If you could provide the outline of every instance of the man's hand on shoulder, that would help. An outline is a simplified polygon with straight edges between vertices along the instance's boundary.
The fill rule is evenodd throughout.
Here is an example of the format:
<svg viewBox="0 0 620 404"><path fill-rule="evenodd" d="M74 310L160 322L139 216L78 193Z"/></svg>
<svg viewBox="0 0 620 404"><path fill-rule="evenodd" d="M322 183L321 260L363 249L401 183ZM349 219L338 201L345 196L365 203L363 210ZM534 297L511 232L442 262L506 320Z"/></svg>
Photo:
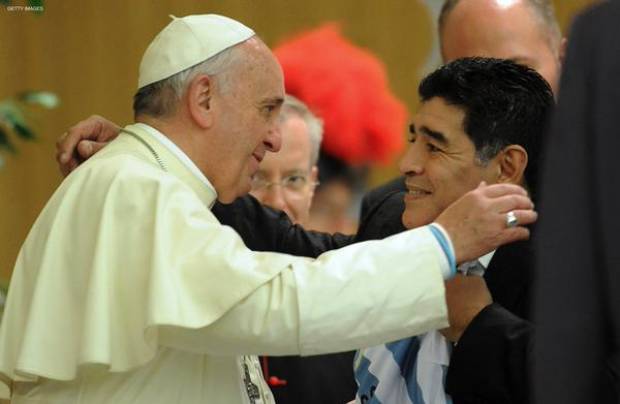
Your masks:
<svg viewBox="0 0 620 404"><path fill-rule="evenodd" d="M118 136L120 129L116 124L98 115L93 115L88 118L76 124L57 139L56 146L56 159L63 177L67 175L83 162L89 158Z"/></svg>
<svg viewBox="0 0 620 404"><path fill-rule="evenodd" d="M443 227L449 235L452 242L457 263L473 260L505 244L529 238L529 230L524 226L537 221L537 213L533 210L534 206L523 187L511 184L502 184L486 185L483 181L478 188L467 193L443 211L435 221ZM507 220L508 212L513 212L516 219L516 225L508 227Z"/></svg>

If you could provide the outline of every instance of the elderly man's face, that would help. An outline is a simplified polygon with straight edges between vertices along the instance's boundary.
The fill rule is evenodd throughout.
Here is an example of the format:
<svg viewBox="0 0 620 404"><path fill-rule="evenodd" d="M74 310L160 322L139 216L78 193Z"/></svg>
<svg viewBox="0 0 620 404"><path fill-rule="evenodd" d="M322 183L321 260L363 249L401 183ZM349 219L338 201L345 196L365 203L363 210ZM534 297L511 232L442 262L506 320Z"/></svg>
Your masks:
<svg viewBox="0 0 620 404"><path fill-rule="evenodd" d="M311 164L312 145L305 120L296 115L290 115L285 121L280 124L280 130L282 137L281 150L277 153L268 153L265 157L253 179L251 194L264 204L283 211L290 217L293 222L305 225L307 222L314 192L317 175L317 167Z"/></svg>
<svg viewBox="0 0 620 404"><path fill-rule="evenodd" d="M226 203L249 192L251 188L251 178L257 171L260 163L268 151L275 152L280 149L281 136L277 127L280 108L284 98L284 90L282 70L276 59L261 41L251 40L242 45L246 52L244 60L231 77L228 89L224 88L214 101L217 112L214 125L218 136L217 144L220 160L211 164L217 167L217 174L212 176L219 200Z"/></svg>
<svg viewBox="0 0 620 404"><path fill-rule="evenodd" d="M482 180L492 183L496 182L497 165L494 160L483 166L477 164L475 157L475 146L464 131L463 125L464 113L460 108L447 104L442 98L436 97L423 103L413 118L412 127L415 132L410 134L410 144L400 163L400 170L406 177L405 210L402 217L404 225L408 228L414 228L430 223L446 208L465 193L475 188Z"/></svg>
<svg viewBox="0 0 620 404"><path fill-rule="evenodd" d="M480 56L510 59L533 68L547 80L555 92L557 88L561 66L560 45L552 44L542 23L531 8L522 0L465 0L457 4L449 14L442 32L442 57L446 63L462 57Z"/></svg>

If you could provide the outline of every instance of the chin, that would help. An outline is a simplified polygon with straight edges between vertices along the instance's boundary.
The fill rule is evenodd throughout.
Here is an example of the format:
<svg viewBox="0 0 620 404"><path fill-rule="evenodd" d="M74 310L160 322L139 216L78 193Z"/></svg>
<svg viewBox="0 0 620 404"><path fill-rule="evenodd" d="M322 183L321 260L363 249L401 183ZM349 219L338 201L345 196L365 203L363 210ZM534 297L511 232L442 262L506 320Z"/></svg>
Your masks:
<svg viewBox="0 0 620 404"><path fill-rule="evenodd" d="M417 215L406 208L401 217L401 220L405 228L410 229L416 228L430 224L435 219L425 219L419 214Z"/></svg>
<svg viewBox="0 0 620 404"><path fill-rule="evenodd" d="M226 190L218 191L218 196L217 198L219 202L225 204L229 204L238 198L244 196L248 195L251 187L250 187L249 181L244 186L239 186L235 189L230 189Z"/></svg>
<svg viewBox="0 0 620 404"><path fill-rule="evenodd" d="M414 228L415 223L413 219L412 214L407 212L407 210L406 210L402 213L401 220L405 228L409 229Z"/></svg>

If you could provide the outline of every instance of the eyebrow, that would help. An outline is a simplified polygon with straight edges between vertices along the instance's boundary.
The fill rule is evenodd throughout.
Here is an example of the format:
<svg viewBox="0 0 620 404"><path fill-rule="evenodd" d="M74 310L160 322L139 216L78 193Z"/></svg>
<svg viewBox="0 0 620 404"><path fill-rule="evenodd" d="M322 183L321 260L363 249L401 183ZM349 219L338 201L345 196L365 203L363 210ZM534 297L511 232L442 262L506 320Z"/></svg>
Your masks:
<svg viewBox="0 0 620 404"><path fill-rule="evenodd" d="M419 132L424 135L433 139L441 144L446 146L449 145L449 141L443 133L432 130L425 126L421 126L419 129ZM415 124L411 123L409 126L409 131L413 134L417 133L416 129Z"/></svg>
<svg viewBox="0 0 620 404"><path fill-rule="evenodd" d="M277 97L273 97L262 100L260 104L263 105L280 105L284 103L284 99L283 97L279 97L275 96Z"/></svg>

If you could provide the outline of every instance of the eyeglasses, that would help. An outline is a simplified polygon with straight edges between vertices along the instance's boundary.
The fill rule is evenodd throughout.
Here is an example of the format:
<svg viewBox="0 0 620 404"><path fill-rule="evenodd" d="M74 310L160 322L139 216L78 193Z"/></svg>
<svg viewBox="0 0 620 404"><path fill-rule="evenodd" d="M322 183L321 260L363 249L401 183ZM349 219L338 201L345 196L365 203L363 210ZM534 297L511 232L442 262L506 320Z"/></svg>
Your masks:
<svg viewBox="0 0 620 404"><path fill-rule="evenodd" d="M310 181L307 175L298 173L296 174L292 174L282 178L280 181L270 181L258 174L253 177L251 185L252 191L256 191L260 192L268 190L271 186L281 186L283 190L293 193L298 193L304 191L308 185L315 186L319 184L319 182L314 182Z"/></svg>

